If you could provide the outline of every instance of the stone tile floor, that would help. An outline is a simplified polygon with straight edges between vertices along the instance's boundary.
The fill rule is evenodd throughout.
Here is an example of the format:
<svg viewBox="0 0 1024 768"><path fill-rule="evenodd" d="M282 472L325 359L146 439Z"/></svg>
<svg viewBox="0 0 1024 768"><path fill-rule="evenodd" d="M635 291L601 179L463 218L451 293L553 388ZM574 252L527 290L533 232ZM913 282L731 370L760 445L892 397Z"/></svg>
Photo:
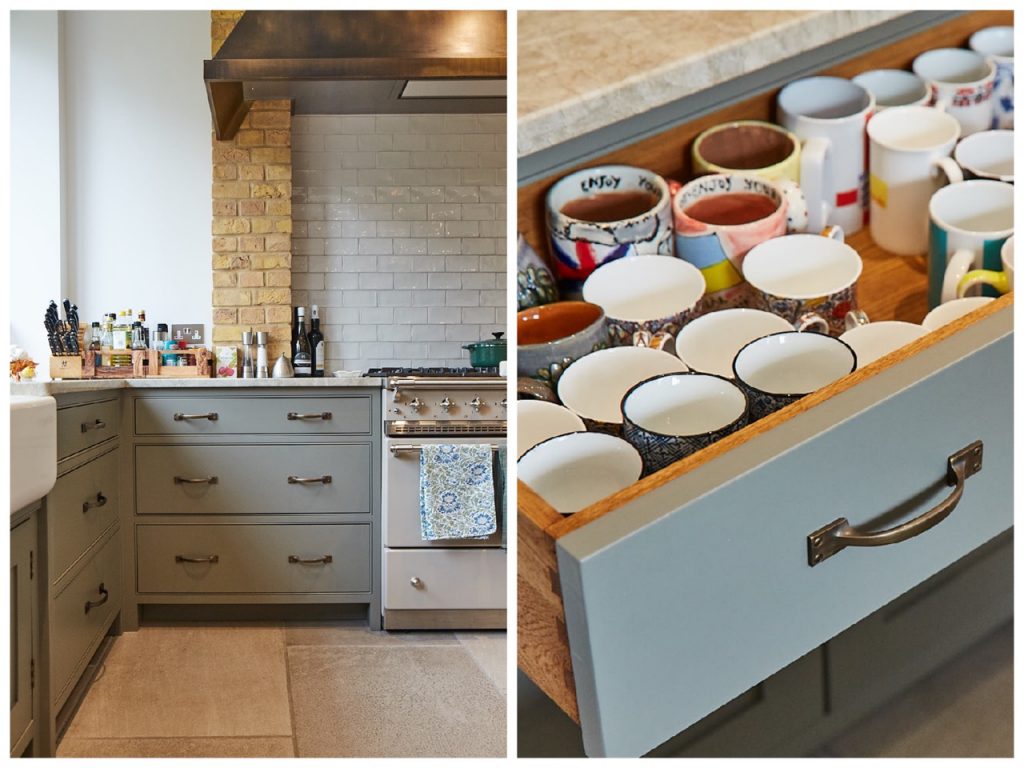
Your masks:
<svg viewBox="0 0 1024 768"><path fill-rule="evenodd" d="M58 748L58 757L78 757L503 756L506 751L506 640L504 632L370 632L363 622L148 626L118 638Z"/></svg>

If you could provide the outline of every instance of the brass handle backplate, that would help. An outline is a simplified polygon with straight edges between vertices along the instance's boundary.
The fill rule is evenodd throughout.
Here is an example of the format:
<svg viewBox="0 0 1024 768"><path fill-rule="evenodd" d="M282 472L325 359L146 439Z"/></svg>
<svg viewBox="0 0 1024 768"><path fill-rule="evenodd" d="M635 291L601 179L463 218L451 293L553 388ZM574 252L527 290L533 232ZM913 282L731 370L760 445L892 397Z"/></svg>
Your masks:
<svg viewBox="0 0 1024 768"><path fill-rule="evenodd" d="M204 557L192 557L181 555L175 555L175 563L219 563L219 556L215 554Z"/></svg>
<svg viewBox="0 0 1024 768"><path fill-rule="evenodd" d="M96 500L94 501L89 500L83 503L83 509L82 507L83 514L92 508L96 508L104 506L108 501L107 497L102 494L102 492L98 492L96 495Z"/></svg>
<svg viewBox="0 0 1024 768"><path fill-rule="evenodd" d="M217 421L219 417L217 412L212 412L204 414L190 414L176 413L172 416L175 421L193 420L202 420Z"/></svg>
<svg viewBox="0 0 1024 768"><path fill-rule="evenodd" d="M330 555L325 555L319 558L303 559L294 555L288 555L288 563L299 564L325 564L333 562L333 557Z"/></svg>
<svg viewBox="0 0 1024 768"><path fill-rule="evenodd" d="M302 414L294 412L287 412L287 420L332 420L332 412L327 412L307 414Z"/></svg>
<svg viewBox="0 0 1024 768"><path fill-rule="evenodd" d="M212 476L196 478L189 478L178 476L174 476L174 484L218 484L219 481L217 476Z"/></svg>
<svg viewBox="0 0 1024 768"><path fill-rule="evenodd" d="M320 477L316 477L306 478L289 475L286 481L290 484L314 484L318 483L327 484L331 484L333 480L331 475L324 475Z"/></svg>
<svg viewBox="0 0 1024 768"><path fill-rule="evenodd" d="M100 419L96 419L92 424L87 422L81 424L81 432L84 433L94 429L98 430L106 427L106 423Z"/></svg>
<svg viewBox="0 0 1024 768"><path fill-rule="evenodd" d="M96 601L85 601L84 611L86 614L93 608L101 606L109 600L109 593L104 583L100 583L98 587L98 592L102 597Z"/></svg>
<svg viewBox="0 0 1024 768"><path fill-rule="evenodd" d="M807 538L808 564L813 567L849 546L864 547L890 545L910 539L930 529L949 516L959 503L963 495L966 479L981 471L983 456L983 441L976 441L947 458L947 484L956 487L949 496L927 512L903 524L877 532L864 532L850 525L846 518L840 518L810 534Z"/></svg>

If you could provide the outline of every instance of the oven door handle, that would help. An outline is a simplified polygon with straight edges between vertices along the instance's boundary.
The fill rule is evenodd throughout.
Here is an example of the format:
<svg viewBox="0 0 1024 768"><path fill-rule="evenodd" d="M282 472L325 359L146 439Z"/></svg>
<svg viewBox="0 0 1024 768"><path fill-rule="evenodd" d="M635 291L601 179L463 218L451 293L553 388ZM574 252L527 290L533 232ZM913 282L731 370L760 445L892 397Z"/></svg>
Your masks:
<svg viewBox="0 0 1024 768"><path fill-rule="evenodd" d="M421 449L422 445L404 444L393 444L388 447L388 449L393 456L400 456L407 453L419 453ZM492 452L496 452L501 446L493 444L489 445Z"/></svg>

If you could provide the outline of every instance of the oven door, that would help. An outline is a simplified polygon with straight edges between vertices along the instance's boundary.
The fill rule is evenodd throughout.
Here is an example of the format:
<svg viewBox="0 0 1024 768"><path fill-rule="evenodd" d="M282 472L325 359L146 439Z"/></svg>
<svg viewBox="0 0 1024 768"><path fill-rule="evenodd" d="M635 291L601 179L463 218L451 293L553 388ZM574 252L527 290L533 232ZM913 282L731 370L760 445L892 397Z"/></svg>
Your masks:
<svg viewBox="0 0 1024 768"><path fill-rule="evenodd" d="M505 444L505 437L485 436L478 437L460 436L457 441L443 436L429 437L396 436L383 438L383 491L382 495L383 545L389 548L416 548L499 547L501 542L501 506L497 504L505 491L502 478L495 477L495 502L499 511L497 531L487 539L449 539L437 541L427 541L422 538L419 511L419 471L420 451L402 451L392 452L392 447L442 443L488 443L494 445Z"/></svg>

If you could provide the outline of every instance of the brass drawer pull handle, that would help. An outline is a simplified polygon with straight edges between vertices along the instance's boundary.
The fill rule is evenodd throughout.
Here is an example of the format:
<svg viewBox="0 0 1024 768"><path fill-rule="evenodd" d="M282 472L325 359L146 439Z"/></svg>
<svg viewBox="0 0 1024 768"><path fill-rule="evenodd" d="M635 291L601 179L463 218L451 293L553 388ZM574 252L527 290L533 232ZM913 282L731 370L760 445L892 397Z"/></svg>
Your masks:
<svg viewBox="0 0 1024 768"><path fill-rule="evenodd" d="M195 420L201 420L205 419L211 421L218 421L218 413L214 412L211 412L206 414L188 414L176 413L172 416L175 421Z"/></svg>
<svg viewBox="0 0 1024 768"><path fill-rule="evenodd" d="M983 444L980 440L975 442L948 457L946 483L956 487L949 496L927 512L903 524L877 532L863 532L850 525L846 518L840 518L807 536L808 564L813 567L849 546L867 547L888 545L904 541L923 533L944 520L956 507L963 496L966 479L982 470Z"/></svg>
<svg viewBox="0 0 1024 768"><path fill-rule="evenodd" d="M294 555L288 555L288 562L294 564L327 564L333 562L333 557L330 555L325 555L319 558L303 559Z"/></svg>
<svg viewBox="0 0 1024 768"><path fill-rule="evenodd" d="M89 509L102 507L107 503L108 499L100 491L96 496L96 501L87 500L87 501L83 503L83 513L86 513Z"/></svg>
<svg viewBox="0 0 1024 768"><path fill-rule="evenodd" d="M96 601L85 601L84 611L87 615L89 613L90 609L98 607L106 603L109 599L109 592L105 587L104 583L100 583L98 587L98 592L102 597Z"/></svg>
<svg viewBox="0 0 1024 768"><path fill-rule="evenodd" d="M215 554L204 557L190 557L182 555L175 555L175 563L219 563L219 556Z"/></svg>
<svg viewBox="0 0 1024 768"><path fill-rule="evenodd" d="M219 481L217 476L211 476L203 478L189 478L178 476L174 476L174 484L218 484Z"/></svg>
<svg viewBox="0 0 1024 768"><path fill-rule="evenodd" d="M81 424L81 432L84 433L94 429L98 430L106 427L106 423L100 419L96 419L92 424L87 422Z"/></svg>
<svg viewBox="0 0 1024 768"><path fill-rule="evenodd" d="M332 420L332 412L327 412L308 414L302 414L294 412L287 412L287 420Z"/></svg>
<svg viewBox="0 0 1024 768"><path fill-rule="evenodd" d="M320 477L306 478L289 475L286 481L290 484L313 484L317 483L328 484L332 483L332 475L324 475Z"/></svg>

